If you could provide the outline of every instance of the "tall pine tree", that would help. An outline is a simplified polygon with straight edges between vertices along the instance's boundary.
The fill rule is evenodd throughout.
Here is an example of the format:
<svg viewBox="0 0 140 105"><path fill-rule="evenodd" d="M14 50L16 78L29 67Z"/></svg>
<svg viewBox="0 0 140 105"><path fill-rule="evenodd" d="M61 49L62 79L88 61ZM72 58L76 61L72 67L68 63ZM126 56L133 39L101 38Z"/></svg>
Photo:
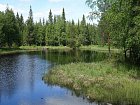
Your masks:
<svg viewBox="0 0 140 105"><path fill-rule="evenodd" d="M29 16L27 22L27 36L28 34L27 38L27 42L30 46L31 45L35 44L35 40L34 29L33 14L31 6L30 7Z"/></svg>

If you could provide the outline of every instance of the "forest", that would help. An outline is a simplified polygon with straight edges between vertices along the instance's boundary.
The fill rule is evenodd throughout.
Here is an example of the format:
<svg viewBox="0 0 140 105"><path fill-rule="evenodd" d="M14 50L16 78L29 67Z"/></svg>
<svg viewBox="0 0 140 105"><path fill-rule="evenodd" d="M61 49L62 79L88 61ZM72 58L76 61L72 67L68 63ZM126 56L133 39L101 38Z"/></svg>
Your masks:
<svg viewBox="0 0 140 105"><path fill-rule="evenodd" d="M140 59L140 1L138 0L95 0L97 1L91 0L87 0L86 2L88 5L92 10L92 12L90 12L91 16L91 19L99 17L100 19L98 26L99 34L102 36L101 39L103 43L107 43L109 47L112 45L119 48L123 49L124 55L125 58L129 58L134 62L138 62Z"/></svg>
<svg viewBox="0 0 140 105"><path fill-rule="evenodd" d="M32 46L30 45L43 46L47 45L50 46L61 46L59 45L65 46L69 46L74 48L80 46L81 44L84 45L88 45L97 43L95 40L97 30L97 26L96 25L92 25L88 23L86 23L86 17L83 15L82 21L77 20L77 22L74 22L74 20L70 21L66 21L65 12L64 8L63 7L62 14L63 15L53 15L53 14L50 9L48 19L45 20L44 18L39 20L39 22L34 22L33 17L33 12L31 7L30 5L29 15L28 19L24 21L22 14L20 16L18 13L15 15L12 9L7 8L5 11L6 12L0 12L0 22L1 26L0 31L0 46L3 47L11 47L25 45Z"/></svg>

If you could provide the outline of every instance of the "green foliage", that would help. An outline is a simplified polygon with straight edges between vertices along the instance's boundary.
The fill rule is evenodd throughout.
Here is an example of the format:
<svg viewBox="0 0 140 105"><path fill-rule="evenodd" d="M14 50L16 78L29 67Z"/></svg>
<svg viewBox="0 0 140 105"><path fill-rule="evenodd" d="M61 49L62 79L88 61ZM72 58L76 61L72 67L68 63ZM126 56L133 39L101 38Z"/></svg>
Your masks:
<svg viewBox="0 0 140 105"><path fill-rule="evenodd" d="M4 47L8 46L11 47L24 45L27 46L27 45L32 46L32 45L43 46L47 45L50 46L69 46L74 49L77 48L83 44L84 45L88 45L93 44L93 41L95 41L97 32L97 27L93 25L89 24L86 23L86 19L84 14L81 23L78 19L78 23L77 24L74 20L70 21L66 21L65 10L63 7L62 13L61 15L53 16L53 14L51 10L49 12L49 16L45 23L45 19L40 19L40 21L35 23L34 24L33 17L33 12L31 7L30 5L29 15L28 19L27 19L24 24L24 20L22 14L20 16L17 12L16 17L14 14L12 10L7 9L5 13L1 12L0 13L0 46Z"/></svg>
<svg viewBox="0 0 140 105"><path fill-rule="evenodd" d="M139 59L140 61L140 41L138 40L140 36L139 31L139 24L138 20L140 15L139 9L140 3L139 1L132 0L126 1L128 2L120 0L118 5L117 3L116 3L109 12L109 13L114 15L110 16L113 18L109 20L111 21L113 25L108 26L114 31L112 33L113 39L119 47L123 47L124 48L125 56L129 58L134 62L138 62ZM121 2L121 5L118 11L118 6ZM116 34L113 33L115 32ZM119 11L119 15L118 13Z"/></svg>
<svg viewBox="0 0 140 105"><path fill-rule="evenodd" d="M124 51L125 58L129 58L134 63L138 63L140 59L140 42L139 37L140 39L140 33L139 29L140 27L139 23L140 15L140 1L134 0L127 0L129 1L123 0L87 0L86 2L90 8L95 9L93 8L98 7L98 12L100 15L100 19L98 27L98 31L100 36L100 41L103 45L108 44L110 48L110 46L111 44L117 47L119 47L123 49ZM92 15L93 17L94 11L91 12L93 13ZM107 7L106 9L106 5L107 3ZM103 9L104 7L104 11Z"/></svg>
<svg viewBox="0 0 140 105"><path fill-rule="evenodd" d="M8 7L5 12L4 18L5 17L4 21L3 32L5 36L4 36L6 44L9 46L7 47L12 47L12 45L18 41L19 37L19 33L18 28L16 23L16 19L14 13L12 9L10 10Z"/></svg>

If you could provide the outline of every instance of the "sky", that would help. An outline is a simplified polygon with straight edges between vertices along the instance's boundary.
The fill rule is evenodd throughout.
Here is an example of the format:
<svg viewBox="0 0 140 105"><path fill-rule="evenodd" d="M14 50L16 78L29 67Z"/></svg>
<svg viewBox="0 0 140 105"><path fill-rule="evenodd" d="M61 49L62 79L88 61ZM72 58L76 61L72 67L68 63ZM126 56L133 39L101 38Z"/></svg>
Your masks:
<svg viewBox="0 0 140 105"><path fill-rule="evenodd" d="M53 15L60 15L62 14L62 10L63 8L65 9L66 17L67 21L74 19L75 23L76 22L79 20L77 19L81 20L83 15L83 13L86 17L87 22L94 23L92 22L96 23L96 21L91 21L87 18L88 14L90 11L90 9L85 3L86 0L0 0L0 11L5 11L5 10L8 4L8 7L13 9L14 13L18 13L23 15L24 17L24 22L28 18L30 6L31 5L33 12L34 21L39 21L40 18L45 18L45 20L48 19L48 15L51 8Z"/></svg>

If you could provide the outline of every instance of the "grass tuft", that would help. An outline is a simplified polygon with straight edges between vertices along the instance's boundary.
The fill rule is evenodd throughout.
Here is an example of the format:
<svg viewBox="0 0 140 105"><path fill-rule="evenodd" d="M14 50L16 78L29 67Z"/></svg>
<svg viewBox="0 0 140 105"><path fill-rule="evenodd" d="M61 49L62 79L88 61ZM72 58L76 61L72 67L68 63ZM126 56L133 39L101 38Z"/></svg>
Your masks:
<svg viewBox="0 0 140 105"><path fill-rule="evenodd" d="M92 100L102 101L103 102L116 104L123 105L139 105L140 101L140 80L135 79L134 77L138 76L135 74L137 73L132 70L126 70L127 68L121 65L118 67L111 61L108 63L104 61L103 62L91 63L74 63L63 65L59 65L55 67L48 73L43 77L44 81L45 81L52 84L56 84L61 86L65 86L70 88L73 90L79 91L88 98Z"/></svg>

